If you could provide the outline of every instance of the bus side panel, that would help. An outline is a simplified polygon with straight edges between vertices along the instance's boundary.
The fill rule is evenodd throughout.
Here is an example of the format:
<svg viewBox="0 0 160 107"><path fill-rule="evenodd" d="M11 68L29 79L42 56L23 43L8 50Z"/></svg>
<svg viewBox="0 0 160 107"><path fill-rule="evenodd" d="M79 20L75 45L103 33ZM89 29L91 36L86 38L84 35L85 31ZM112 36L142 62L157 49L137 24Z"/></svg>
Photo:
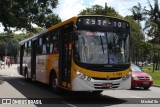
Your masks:
<svg viewBox="0 0 160 107"><path fill-rule="evenodd" d="M36 66L36 80L43 83L46 83L46 55L38 55L40 56L36 56L36 63L37 61Z"/></svg>
<svg viewBox="0 0 160 107"><path fill-rule="evenodd" d="M46 83L49 84L49 81L50 71L53 70L56 72L57 78L58 76L58 66L59 58L59 54L49 54L51 55L47 55L46 63L47 61L46 66Z"/></svg>

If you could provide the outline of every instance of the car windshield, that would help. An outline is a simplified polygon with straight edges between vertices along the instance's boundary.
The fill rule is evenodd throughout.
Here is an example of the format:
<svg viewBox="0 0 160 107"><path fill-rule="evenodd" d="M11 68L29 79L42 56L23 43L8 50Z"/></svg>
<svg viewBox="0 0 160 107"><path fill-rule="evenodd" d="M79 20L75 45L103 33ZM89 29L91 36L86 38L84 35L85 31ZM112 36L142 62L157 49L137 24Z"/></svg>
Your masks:
<svg viewBox="0 0 160 107"><path fill-rule="evenodd" d="M132 68L132 72L143 72L140 67L136 66L137 65L132 65L131 70Z"/></svg>
<svg viewBox="0 0 160 107"><path fill-rule="evenodd" d="M99 32L83 31L79 31L78 39L75 44L75 59L80 62L90 64L119 64L128 63L129 58L128 51L128 36L124 34L109 32Z"/></svg>

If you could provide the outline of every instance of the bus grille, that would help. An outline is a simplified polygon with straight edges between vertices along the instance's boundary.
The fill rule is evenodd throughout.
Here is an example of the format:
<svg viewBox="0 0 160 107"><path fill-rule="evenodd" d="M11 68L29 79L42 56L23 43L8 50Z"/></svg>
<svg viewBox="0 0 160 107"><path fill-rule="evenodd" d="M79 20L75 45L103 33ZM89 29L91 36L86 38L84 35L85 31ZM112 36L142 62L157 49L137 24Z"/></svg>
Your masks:
<svg viewBox="0 0 160 107"><path fill-rule="evenodd" d="M94 84L94 88L97 89L110 89L107 87L103 87L103 84ZM109 88L118 88L120 84L121 83L115 83L117 84L112 84L112 87Z"/></svg>
<svg viewBox="0 0 160 107"><path fill-rule="evenodd" d="M103 78L91 77L95 80L107 80L109 79ZM109 80L117 80L122 78L120 77L116 77L118 78L110 78Z"/></svg>

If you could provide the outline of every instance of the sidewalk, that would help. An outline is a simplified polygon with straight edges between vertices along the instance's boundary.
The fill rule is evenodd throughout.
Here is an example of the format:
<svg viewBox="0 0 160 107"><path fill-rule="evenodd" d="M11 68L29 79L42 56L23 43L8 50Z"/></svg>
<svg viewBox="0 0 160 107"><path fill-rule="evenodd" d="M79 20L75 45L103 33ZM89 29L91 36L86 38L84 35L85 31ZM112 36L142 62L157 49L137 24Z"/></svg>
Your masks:
<svg viewBox="0 0 160 107"><path fill-rule="evenodd" d="M11 77L15 76L14 77L20 76L17 71L17 64L11 64L13 65L8 68L7 64L4 69L2 69L4 68L0 69L0 79L2 75L4 78L4 76Z"/></svg>

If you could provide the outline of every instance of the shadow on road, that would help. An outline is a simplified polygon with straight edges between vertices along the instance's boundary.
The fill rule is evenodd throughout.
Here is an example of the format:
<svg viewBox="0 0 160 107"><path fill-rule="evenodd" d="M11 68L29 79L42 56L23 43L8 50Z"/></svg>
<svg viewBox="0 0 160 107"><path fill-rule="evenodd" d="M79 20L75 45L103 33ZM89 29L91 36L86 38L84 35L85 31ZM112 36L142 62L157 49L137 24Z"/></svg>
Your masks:
<svg viewBox="0 0 160 107"><path fill-rule="evenodd" d="M103 106L113 105L125 103L128 101L120 98L116 98L100 94L101 95L96 95L89 92L74 92L63 90L61 95L56 95L50 90L49 86L41 83L37 82L26 81L24 78L20 77L6 77L0 76L3 80L7 82L22 94L27 98L29 98L42 99L42 103L51 104L51 105L47 105L47 107L51 106L52 104L65 104L66 102L70 104L90 104L94 104L94 107L98 107ZM36 106L40 107L44 105L36 105ZM19 84L22 83L24 84ZM88 106L90 105L86 105Z"/></svg>
<svg viewBox="0 0 160 107"><path fill-rule="evenodd" d="M152 91L149 89L137 88L133 88L129 90L140 91Z"/></svg>

